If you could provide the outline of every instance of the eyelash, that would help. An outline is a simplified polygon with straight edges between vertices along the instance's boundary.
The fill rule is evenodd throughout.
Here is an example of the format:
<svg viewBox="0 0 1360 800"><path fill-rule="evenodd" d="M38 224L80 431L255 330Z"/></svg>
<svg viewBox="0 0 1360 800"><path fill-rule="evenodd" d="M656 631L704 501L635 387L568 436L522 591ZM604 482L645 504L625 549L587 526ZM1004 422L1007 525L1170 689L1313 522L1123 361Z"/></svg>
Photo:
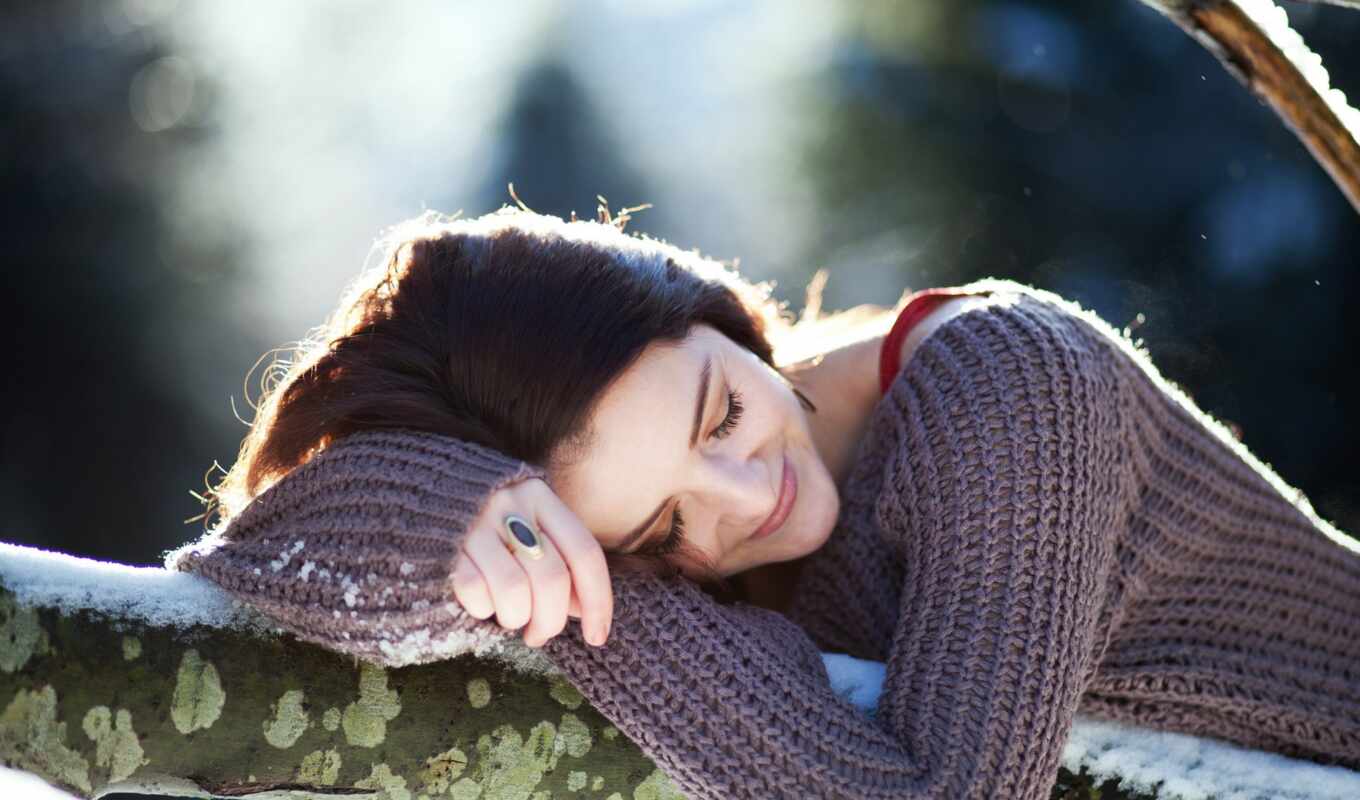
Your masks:
<svg viewBox="0 0 1360 800"><path fill-rule="evenodd" d="M712 434L713 438L721 439L729 435L739 422L744 409L739 391L728 389L728 411L726 416ZM661 544L652 549L653 555L664 555L672 553L678 549L684 540L684 526L683 517L678 506L673 515L673 521L670 533Z"/></svg>
<svg viewBox="0 0 1360 800"><path fill-rule="evenodd" d="M733 390L728 390L728 411L727 415L714 431L713 436L718 439L725 438L738 423L744 410L740 392Z"/></svg>

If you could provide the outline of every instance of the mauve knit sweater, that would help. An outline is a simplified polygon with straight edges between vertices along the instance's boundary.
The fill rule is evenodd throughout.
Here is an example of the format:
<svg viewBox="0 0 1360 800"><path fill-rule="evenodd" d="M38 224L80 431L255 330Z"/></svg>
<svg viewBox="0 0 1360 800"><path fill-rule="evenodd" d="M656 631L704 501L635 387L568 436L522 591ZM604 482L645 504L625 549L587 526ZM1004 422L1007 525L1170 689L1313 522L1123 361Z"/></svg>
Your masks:
<svg viewBox="0 0 1360 800"><path fill-rule="evenodd" d="M786 615L742 602L721 604L688 580L613 574L614 623L605 647L587 645L575 619L541 651L690 798L1047 798L1075 712L1226 741L1360 770L1360 546L1316 516L1306 501L1155 370L1144 353L1095 315L1048 292L990 278L958 289L992 293L1003 302L965 310L930 332L876 406L842 493L842 510L828 543L809 557ZM170 556L170 564L205 575L303 639L388 665L427 662L515 632L466 614L453 599L447 576L464 532L494 488L544 472L495 451L438 435L393 429L358 433L339 440L284 477L214 533ZM887 662L877 716L864 714L832 689L820 650Z"/></svg>

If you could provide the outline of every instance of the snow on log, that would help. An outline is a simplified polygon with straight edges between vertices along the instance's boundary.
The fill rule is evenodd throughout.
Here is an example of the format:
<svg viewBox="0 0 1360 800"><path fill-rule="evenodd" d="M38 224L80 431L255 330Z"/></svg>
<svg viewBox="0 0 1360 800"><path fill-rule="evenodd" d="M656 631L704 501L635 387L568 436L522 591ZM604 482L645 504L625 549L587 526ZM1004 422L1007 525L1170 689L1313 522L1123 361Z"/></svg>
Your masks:
<svg viewBox="0 0 1360 800"><path fill-rule="evenodd" d="M386 800L595 797L605 800L681 798L668 778L558 674L506 659L470 656L400 669L384 669L295 640L202 580L187 574L91 561L0 543L0 762L85 798L119 790L203 797L338 795ZM1110 799L1224 796L1268 796L1311 800L1360 796L1360 775L1189 737L1082 719L1073 730L1053 797ZM863 709L874 708L884 665L828 653L824 656L835 687Z"/></svg>
<svg viewBox="0 0 1360 800"><path fill-rule="evenodd" d="M390 671L274 633L269 624L193 575L107 564L0 543L0 761L85 798L116 790L191 795L185 786L232 797L278 789L408 800L422 797L483 798L589 796L602 798L679 797L664 774L560 676L528 673L497 661L470 656Z"/></svg>

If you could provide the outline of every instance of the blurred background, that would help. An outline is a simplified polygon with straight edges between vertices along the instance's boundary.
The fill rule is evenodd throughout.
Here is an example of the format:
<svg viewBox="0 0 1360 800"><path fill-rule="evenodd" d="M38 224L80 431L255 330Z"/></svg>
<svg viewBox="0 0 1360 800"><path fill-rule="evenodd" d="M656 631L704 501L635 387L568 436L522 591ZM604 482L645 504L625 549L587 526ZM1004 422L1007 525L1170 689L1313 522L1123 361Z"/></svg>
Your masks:
<svg viewBox="0 0 1360 800"><path fill-rule="evenodd" d="M955 0L928 3L720 2L298 2L268 5L153 0L47 1L0 5L0 224L8 254L3 298L9 368L0 409L0 539L133 563L159 563L161 552L202 532L197 492L234 461L263 371L262 354L301 338L322 321L366 262L380 229L428 208L475 217L511 201L507 184L535 211L594 218L598 193L615 209L651 202L627 226L739 265L799 311L812 272L829 268L825 308L893 303L903 288L950 285L989 275L1014 278L1075 299L1145 340L1157 365L1211 413L1241 428L1245 443L1345 532L1360 532L1360 386L1354 371L1360 334L1360 219L1292 134L1184 32L1137 1ZM1360 96L1360 12L1305 3L1286 4L1293 25L1323 58L1335 88Z"/></svg>

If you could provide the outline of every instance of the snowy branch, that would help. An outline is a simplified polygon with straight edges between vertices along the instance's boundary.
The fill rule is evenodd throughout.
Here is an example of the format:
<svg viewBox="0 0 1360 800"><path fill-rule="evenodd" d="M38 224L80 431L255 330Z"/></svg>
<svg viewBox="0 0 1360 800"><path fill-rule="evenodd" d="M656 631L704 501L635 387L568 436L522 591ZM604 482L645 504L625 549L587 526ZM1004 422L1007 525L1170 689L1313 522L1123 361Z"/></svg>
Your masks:
<svg viewBox="0 0 1360 800"><path fill-rule="evenodd" d="M472 655L433 664L387 671L279 634L201 579L164 570L104 564L0 543L0 761L86 798L117 790L152 794L237 796L277 789L309 790L318 794L365 793L389 800L421 797L557 797L580 791L596 797L675 796L666 776L560 677Z"/></svg>
<svg viewBox="0 0 1360 800"><path fill-rule="evenodd" d="M1299 138L1360 213L1360 112L1348 104L1342 91L1329 87L1329 78L1320 57L1311 51L1289 24L1285 11L1269 0L1141 0L1166 15L1218 58L1225 68L1268 104ZM1358 0L1331 0L1338 5L1360 8Z"/></svg>
<svg viewBox="0 0 1360 800"><path fill-rule="evenodd" d="M278 634L267 622L191 575L101 563L0 543L0 762L85 798L122 790L182 796L242 796L279 790L400 800L473 797L681 798L664 774L557 673L508 656L466 657L388 671ZM1064 752L1054 798L1100 797L1122 800L1192 796L1265 796L1306 800L1360 797L1360 775L1187 736L1138 729L1079 717ZM838 654L823 655L834 687L863 709L875 707L884 666ZM0 769L0 796L17 796L5 773Z"/></svg>

